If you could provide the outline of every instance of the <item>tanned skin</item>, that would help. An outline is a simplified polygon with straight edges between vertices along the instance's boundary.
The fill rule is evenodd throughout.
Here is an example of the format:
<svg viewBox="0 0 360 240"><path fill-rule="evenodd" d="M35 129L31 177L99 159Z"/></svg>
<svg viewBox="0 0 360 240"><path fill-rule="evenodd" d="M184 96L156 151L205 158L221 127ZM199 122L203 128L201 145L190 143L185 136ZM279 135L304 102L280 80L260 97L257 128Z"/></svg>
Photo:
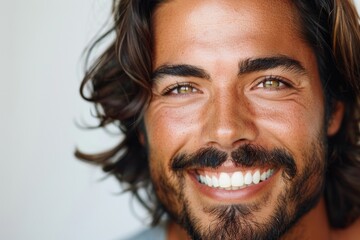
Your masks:
<svg viewBox="0 0 360 240"><path fill-rule="evenodd" d="M279 206L278 198L286 195L287 189L291 189L293 182L284 180L284 168L276 169L274 175L260 184L237 190L221 190L203 185L196 180L196 173L218 174L223 171L230 174L236 171L255 171L255 168L238 167L229 159L216 169L202 168L184 171L181 178L169 167L175 156L181 153L193 153L203 148L212 147L228 153L241 146L250 144L267 149L280 148L293 155L299 175L314 161L321 167L326 165L324 139L337 133L341 123L344 111L343 103L337 103L337 110L333 113L329 124L325 122L325 99L314 52L301 36L299 22L293 7L289 1L247 0L196 0L171 0L159 6L153 17L154 41L153 71L174 66L186 65L198 69L202 74L175 74L170 71L154 80L153 97L144 117L152 178L159 198L175 220L169 223L167 234L168 240L189 239L188 232L178 223L185 205L190 215L196 219L200 233L206 232L209 227L217 223L218 219L203 209L218 207L257 204L258 209L249 220L250 225L254 222L260 225L267 225L267 217L274 215L277 208L284 208L287 213L294 213L299 201L286 199L286 204ZM360 222L356 221L351 227L340 231L332 229L328 222L324 199L320 196L311 210L303 214L282 237L282 239L353 239L360 236ZM239 74L239 65L252 59L264 59L267 58L283 58L290 59L299 64L299 69L289 68L281 65L265 69L246 71ZM302 183L308 187L309 195L318 191L318 187L324 180L324 174L312 175ZM305 153L313 153L309 157Z"/></svg>

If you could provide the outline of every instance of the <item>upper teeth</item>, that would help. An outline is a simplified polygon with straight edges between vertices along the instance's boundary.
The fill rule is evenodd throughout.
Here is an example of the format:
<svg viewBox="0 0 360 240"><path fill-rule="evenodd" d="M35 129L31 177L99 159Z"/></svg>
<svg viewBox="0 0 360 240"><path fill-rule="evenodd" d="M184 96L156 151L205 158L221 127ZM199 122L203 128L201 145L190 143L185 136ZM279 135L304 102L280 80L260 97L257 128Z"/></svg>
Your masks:
<svg viewBox="0 0 360 240"><path fill-rule="evenodd" d="M248 172L244 173L240 171L235 172L231 174L224 172L214 174L210 173L205 174L201 174L198 176L199 182L204 184L210 187L227 189L228 190L233 190L245 187L252 184L257 184L261 181L268 179L269 177L273 175L274 171L273 169L269 169L269 170L261 172L260 170L256 170L252 173L253 172Z"/></svg>

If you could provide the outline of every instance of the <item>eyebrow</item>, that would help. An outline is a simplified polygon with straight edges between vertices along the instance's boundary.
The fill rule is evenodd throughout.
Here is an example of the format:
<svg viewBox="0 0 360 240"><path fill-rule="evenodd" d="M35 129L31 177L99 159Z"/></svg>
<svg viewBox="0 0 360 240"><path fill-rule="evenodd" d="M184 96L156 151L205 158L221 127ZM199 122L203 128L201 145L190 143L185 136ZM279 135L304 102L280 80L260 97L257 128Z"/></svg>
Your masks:
<svg viewBox="0 0 360 240"><path fill-rule="evenodd" d="M288 71L294 72L298 74L307 74L306 70L299 61L288 57L280 55L280 56L269 57L249 59L241 60L238 65L239 67L238 74L239 76L245 74L273 69L278 68L282 68ZM167 75L171 76L190 77L194 77L204 79L209 79L211 78L209 73L203 69L192 65L183 64L173 65L166 64L162 65L153 72L152 77L152 82L162 78Z"/></svg>
<svg viewBox="0 0 360 240"><path fill-rule="evenodd" d="M207 79L210 79L210 75L204 70L198 67L191 65L184 64L174 65L167 65L167 64L161 66L153 72L152 77L152 81L163 77L167 75L173 76L192 77Z"/></svg>
<svg viewBox="0 0 360 240"><path fill-rule="evenodd" d="M288 71L291 71L300 74L307 74L307 72L300 62L294 59L290 58L289 57L280 55L281 56L270 57L251 59L247 59L239 62L239 71L238 75L246 74L254 72L267 70L281 67L282 68Z"/></svg>

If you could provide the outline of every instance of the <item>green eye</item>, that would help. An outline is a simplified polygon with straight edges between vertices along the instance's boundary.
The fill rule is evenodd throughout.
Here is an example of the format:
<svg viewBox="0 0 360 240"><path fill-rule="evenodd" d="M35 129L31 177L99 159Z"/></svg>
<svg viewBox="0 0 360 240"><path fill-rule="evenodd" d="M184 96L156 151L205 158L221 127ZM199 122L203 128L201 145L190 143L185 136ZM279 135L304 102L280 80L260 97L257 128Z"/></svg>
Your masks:
<svg viewBox="0 0 360 240"><path fill-rule="evenodd" d="M163 95L183 95L195 93L199 91L199 90L190 83L176 83L176 84L169 87L165 89Z"/></svg>
<svg viewBox="0 0 360 240"><path fill-rule="evenodd" d="M184 85L186 86L179 86L176 88L174 90L176 94L188 94L193 92L196 90L191 86L190 86Z"/></svg>
<svg viewBox="0 0 360 240"><path fill-rule="evenodd" d="M267 88L277 88L282 86L284 84L278 80L266 80L262 83L262 87Z"/></svg>
<svg viewBox="0 0 360 240"><path fill-rule="evenodd" d="M282 79L282 78L275 76L268 76L260 82L257 86L259 88L261 88L271 90L275 90L283 88L289 85L284 81L287 81Z"/></svg>

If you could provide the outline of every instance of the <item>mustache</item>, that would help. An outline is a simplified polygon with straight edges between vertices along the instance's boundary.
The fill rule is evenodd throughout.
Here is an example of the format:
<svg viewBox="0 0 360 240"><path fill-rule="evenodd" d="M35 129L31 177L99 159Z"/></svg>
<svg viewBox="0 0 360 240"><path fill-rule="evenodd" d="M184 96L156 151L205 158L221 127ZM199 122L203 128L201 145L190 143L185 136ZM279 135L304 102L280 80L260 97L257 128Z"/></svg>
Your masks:
<svg viewBox="0 0 360 240"><path fill-rule="evenodd" d="M225 161L229 159L233 162L235 166L250 167L257 167L268 166L274 168L283 168L287 178L291 179L296 175L297 169L294 158L292 155L285 150L280 148L275 148L268 150L260 146L250 144L246 144L236 149L229 154L214 147L203 148L191 154L181 153L175 156L172 160L170 166L173 171L178 172L185 171L186 169L197 168L213 168L215 169L221 166Z"/></svg>

